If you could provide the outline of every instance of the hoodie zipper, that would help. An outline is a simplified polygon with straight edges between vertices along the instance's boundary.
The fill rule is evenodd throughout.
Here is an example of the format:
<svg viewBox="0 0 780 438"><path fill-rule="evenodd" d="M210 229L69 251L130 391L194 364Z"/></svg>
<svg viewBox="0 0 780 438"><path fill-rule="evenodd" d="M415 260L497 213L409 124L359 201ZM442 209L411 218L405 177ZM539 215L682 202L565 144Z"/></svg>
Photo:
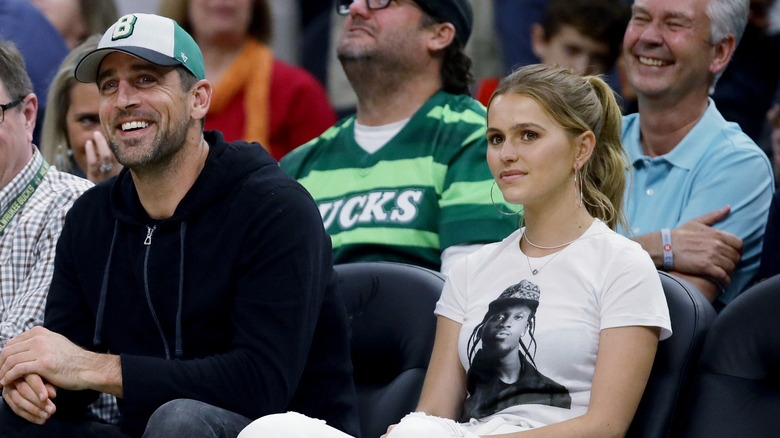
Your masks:
<svg viewBox="0 0 780 438"><path fill-rule="evenodd" d="M151 227L147 225L147 234L144 240L144 244L146 247L144 258L143 272L144 282L144 287L147 303L162 341L166 359L171 359L169 346L160 322L153 306L149 287L148 268L148 263L150 248L152 241L152 235L156 228L156 225Z"/></svg>
<svg viewBox="0 0 780 438"><path fill-rule="evenodd" d="M146 246L150 246L152 242L152 235L156 228L156 225L152 227L147 226L147 234L145 239L144 240L144 245Z"/></svg>

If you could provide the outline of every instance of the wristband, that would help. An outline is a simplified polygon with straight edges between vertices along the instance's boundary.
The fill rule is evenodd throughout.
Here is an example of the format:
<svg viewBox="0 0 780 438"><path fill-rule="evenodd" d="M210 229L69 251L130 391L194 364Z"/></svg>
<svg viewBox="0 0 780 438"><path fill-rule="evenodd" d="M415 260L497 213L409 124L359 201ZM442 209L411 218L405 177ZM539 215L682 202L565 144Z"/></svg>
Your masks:
<svg viewBox="0 0 780 438"><path fill-rule="evenodd" d="M673 270L673 257L672 248L671 229L665 228L661 230L662 243L663 255L663 264L664 270L669 271Z"/></svg>

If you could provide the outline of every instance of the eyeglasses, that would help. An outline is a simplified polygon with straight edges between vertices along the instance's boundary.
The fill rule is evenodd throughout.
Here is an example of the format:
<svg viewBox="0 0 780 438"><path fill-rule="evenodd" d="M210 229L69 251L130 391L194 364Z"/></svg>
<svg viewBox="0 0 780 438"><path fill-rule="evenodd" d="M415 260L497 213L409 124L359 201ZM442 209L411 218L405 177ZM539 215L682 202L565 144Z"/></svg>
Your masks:
<svg viewBox="0 0 780 438"><path fill-rule="evenodd" d="M389 6L392 0L366 0L368 9L373 10L378 10L386 8ZM349 11L350 5L357 0L337 0L337 12L341 15L348 15Z"/></svg>
<svg viewBox="0 0 780 438"><path fill-rule="evenodd" d="M22 98L18 98L8 103L0 105L0 122L1 124L4 120L4 115L5 111L14 107L20 104L23 100Z"/></svg>

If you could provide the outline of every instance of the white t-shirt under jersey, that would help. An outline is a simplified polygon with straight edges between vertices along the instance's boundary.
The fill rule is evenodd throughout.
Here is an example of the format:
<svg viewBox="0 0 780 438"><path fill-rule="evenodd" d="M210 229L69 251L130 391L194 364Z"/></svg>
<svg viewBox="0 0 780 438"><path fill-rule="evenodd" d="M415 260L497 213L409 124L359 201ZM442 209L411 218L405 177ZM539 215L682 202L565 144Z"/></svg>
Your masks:
<svg viewBox="0 0 780 438"><path fill-rule="evenodd" d="M612 231L603 222L596 220L580 238L560 251L544 257L528 259L518 246L524 229L518 230L501 242L489 244L458 261L450 272L435 313L462 324L459 340L459 355L465 369L469 371L467 344L475 328L485 317L490 303L509 287L521 283L538 287L539 297L534 336L536 348L532 358L538 373L564 387L571 397L571 407L565 408L542 404L519 404L510 406L483 418L487 420L497 415L514 424L529 423L535 427L556 423L582 415L587 411L595 366L600 330L608 328L638 325L660 327L662 340L672 335L668 309L658 273L648 254L636 243ZM531 342L529 330L522 339L527 347ZM532 274L529 264L539 271L536 276Z"/></svg>
<svg viewBox="0 0 780 438"><path fill-rule="evenodd" d="M411 118L407 118L400 121L378 126L373 126L363 125L355 121L354 126L354 134L355 142L364 150L369 154L373 154L384 146L404 128Z"/></svg>

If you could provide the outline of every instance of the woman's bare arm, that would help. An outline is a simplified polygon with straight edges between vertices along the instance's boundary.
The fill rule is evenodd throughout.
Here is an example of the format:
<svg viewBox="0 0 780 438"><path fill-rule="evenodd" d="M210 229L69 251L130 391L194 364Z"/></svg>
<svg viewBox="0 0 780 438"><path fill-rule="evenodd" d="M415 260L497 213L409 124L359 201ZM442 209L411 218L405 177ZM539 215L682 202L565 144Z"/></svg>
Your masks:
<svg viewBox="0 0 780 438"><path fill-rule="evenodd" d="M452 419L456 419L460 412L466 396L466 373L459 359L458 352L458 340L461 324L442 316L438 316L435 341L422 392L417 410L428 414Z"/></svg>

